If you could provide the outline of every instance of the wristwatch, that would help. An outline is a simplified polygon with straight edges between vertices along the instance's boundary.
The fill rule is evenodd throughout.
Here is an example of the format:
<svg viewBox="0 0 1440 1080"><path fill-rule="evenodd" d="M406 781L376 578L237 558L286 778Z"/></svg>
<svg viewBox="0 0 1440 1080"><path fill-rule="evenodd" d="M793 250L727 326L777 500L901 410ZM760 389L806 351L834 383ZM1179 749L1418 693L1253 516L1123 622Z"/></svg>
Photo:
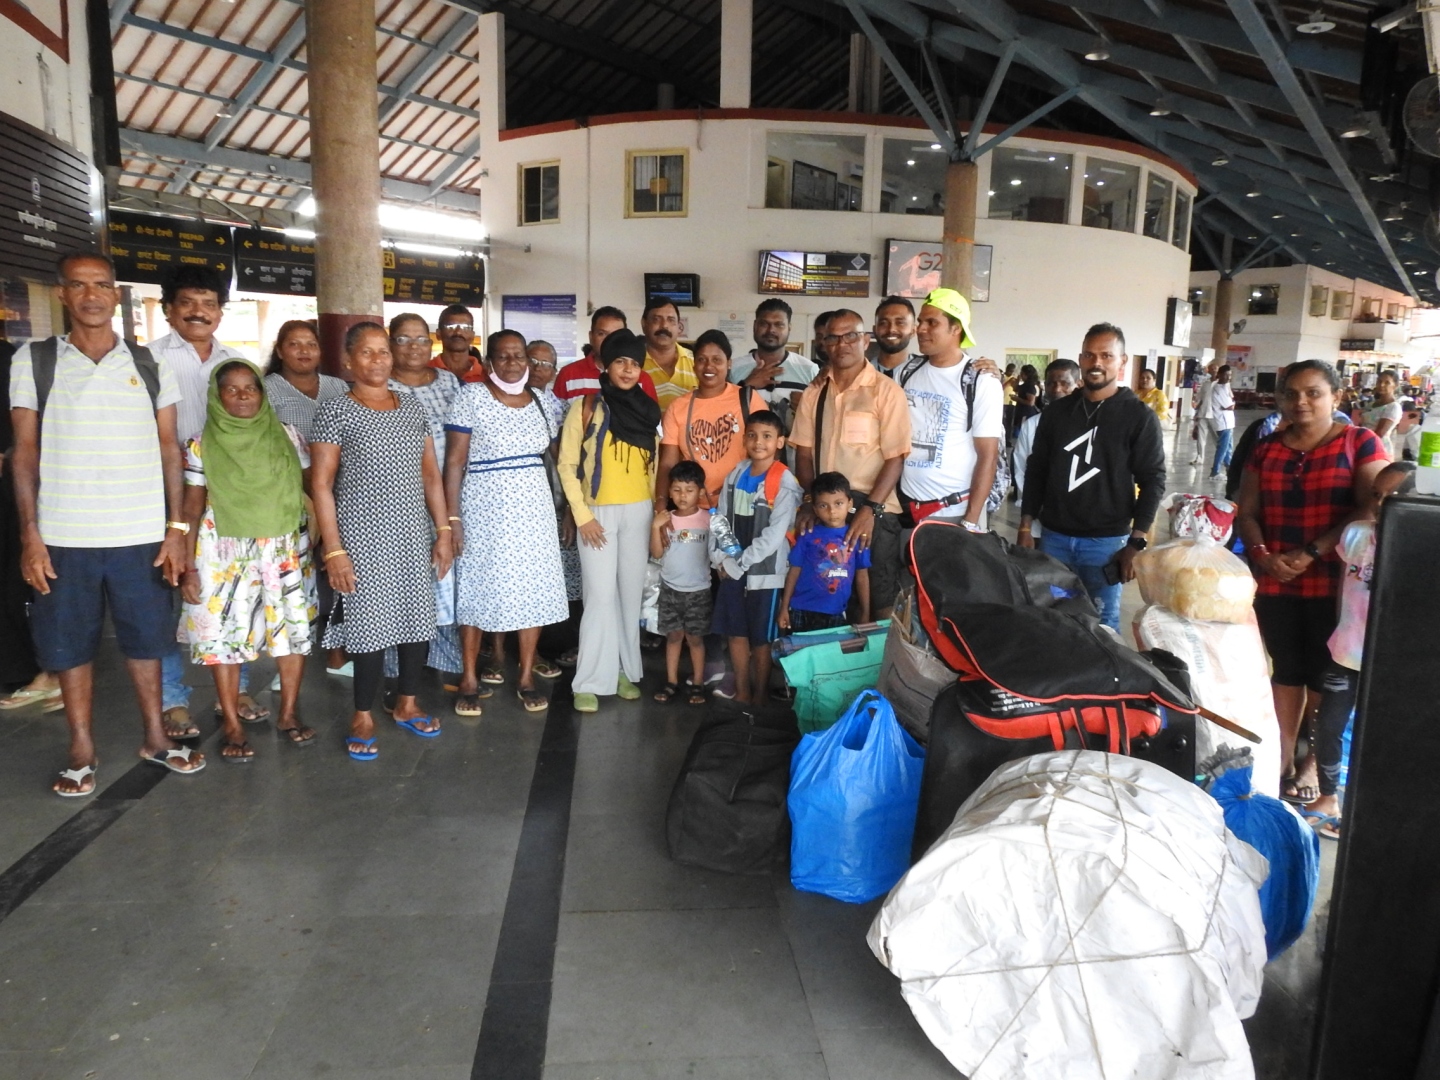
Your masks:
<svg viewBox="0 0 1440 1080"><path fill-rule="evenodd" d="M1322 553L1314 541L1311 541L1304 546L1303 551L1314 560L1319 560L1323 557Z"/></svg>
<svg viewBox="0 0 1440 1080"><path fill-rule="evenodd" d="M865 500L863 503L864 506L872 510L877 517L884 515L887 511L886 504L869 500Z"/></svg>
<svg viewBox="0 0 1440 1080"><path fill-rule="evenodd" d="M1131 536L1127 542L1127 546L1138 552L1146 550L1148 546L1148 538L1141 536Z"/></svg>
<svg viewBox="0 0 1440 1080"><path fill-rule="evenodd" d="M188 534L190 531L190 526L188 522L180 521L166 521L167 529L173 529L183 534Z"/></svg>

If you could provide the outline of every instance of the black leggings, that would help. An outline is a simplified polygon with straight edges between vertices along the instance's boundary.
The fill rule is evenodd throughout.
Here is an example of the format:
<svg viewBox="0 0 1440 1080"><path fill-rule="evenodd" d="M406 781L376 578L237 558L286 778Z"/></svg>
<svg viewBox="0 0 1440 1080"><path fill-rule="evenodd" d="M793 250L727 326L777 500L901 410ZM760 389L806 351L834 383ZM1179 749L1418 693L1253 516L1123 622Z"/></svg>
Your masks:
<svg viewBox="0 0 1440 1080"><path fill-rule="evenodd" d="M1316 719L1316 755L1319 768L1319 790L1323 796L1331 796L1337 793L1343 747L1343 734L1357 700L1359 672L1333 662L1324 673L1322 684L1323 695Z"/></svg>
<svg viewBox="0 0 1440 1080"><path fill-rule="evenodd" d="M354 704L356 712L370 712L383 681L384 661L384 650L351 654L354 665ZM413 696L417 694L429 647L429 642L401 643L397 647L399 666L397 696Z"/></svg>

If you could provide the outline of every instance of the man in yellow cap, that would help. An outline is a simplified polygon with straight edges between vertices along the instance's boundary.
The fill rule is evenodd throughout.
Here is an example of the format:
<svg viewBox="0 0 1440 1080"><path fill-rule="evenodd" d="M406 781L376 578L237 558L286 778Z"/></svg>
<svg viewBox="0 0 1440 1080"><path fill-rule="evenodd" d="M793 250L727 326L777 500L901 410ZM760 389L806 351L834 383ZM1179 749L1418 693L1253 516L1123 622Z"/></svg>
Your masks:
<svg viewBox="0 0 1440 1080"><path fill-rule="evenodd" d="M1001 456L1004 434L1002 385L997 378L987 376L963 350L976 344L969 331L972 313L964 296L950 288L933 289L918 312L917 341L923 360L907 362L897 380L907 396L911 425L912 449L904 464L900 486L916 523L930 516L955 520L973 531L983 531L987 500L995 489L1003 497L1006 482Z"/></svg>

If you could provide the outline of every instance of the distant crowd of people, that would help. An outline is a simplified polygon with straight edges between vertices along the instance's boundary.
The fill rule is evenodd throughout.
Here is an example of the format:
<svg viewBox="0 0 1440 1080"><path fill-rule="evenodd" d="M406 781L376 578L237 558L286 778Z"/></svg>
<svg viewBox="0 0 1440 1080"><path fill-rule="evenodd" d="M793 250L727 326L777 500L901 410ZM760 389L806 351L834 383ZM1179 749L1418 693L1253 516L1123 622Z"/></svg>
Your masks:
<svg viewBox="0 0 1440 1080"><path fill-rule="evenodd" d="M641 609L649 564L659 564L656 611L667 654L656 700L702 704L713 691L755 703L767 698L773 640L784 632L830 628L889 615L902 575L904 529L931 517L980 533L1013 484L1020 510L1019 543L1049 552L1080 575L1105 624L1118 629L1121 590L1144 547L1167 484L1153 375L1139 396L1124 385L1129 359L1121 329L1099 322L1084 334L1077 360L1003 372L972 352L971 312L965 296L937 288L918 307L906 298L884 298L870 323L849 308L817 317L811 359L790 347L792 309L767 298L753 319L754 349L734 358L730 338L713 329L682 346L676 305L653 297L644 305L638 335L611 306L596 308L582 357L560 369L554 347L507 328L491 333L478 353L472 312L357 323L344 337L343 380L321 372L321 346L313 323L282 325L264 370L218 341L226 284L204 269L184 268L164 289L171 333L145 347L121 340L111 328L118 295L112 263L89 252L59 262L59 300L68 314L70 333L30 342L12 356L7 566L24 585L6 591L6 632L42 673L0 705L60 702L72 733L67 765L52 786L67 797L94 791L93 665L107 608L139 699L145 760L183 774L205 767L184 675L189 663L207 667L216 687L220 758L239 765L254 759L244 728L271 715L249 691L249 666L263 655L274 657L278 729L296 747L313 743L297 707L305 656L323 647L329 674L354 679L346 752L360 762L380 754L376 702L410 735L441 735L439 715L421 705L422 674L428 665L454 687L454 712L469 717L510 677L505 673L508 635L517 637L514 693L527 712L550 704L545 682L573 663L574 708L642 696ZM1287 427L1256 450L1242 491L1242 529L1260 580L1278 699L1298 719L1305 688L1326 678L1313 654L1321 599L1333 606L1342 569L1336 550L1353 510L1367 501L1385 447L1367 431L1342 459L1305 470L1306 510L1267 479L1295 439L1313 462L1328 438L1311 420L1334 390L1333 370L1297 365L1281 393ZM569 656L538 655L541 629L578 616L578 647ZM712 691L706 680L707 642L728 651L732 674ZM1213 411L1228 412L1221 371L1208 397Z"/></svg>

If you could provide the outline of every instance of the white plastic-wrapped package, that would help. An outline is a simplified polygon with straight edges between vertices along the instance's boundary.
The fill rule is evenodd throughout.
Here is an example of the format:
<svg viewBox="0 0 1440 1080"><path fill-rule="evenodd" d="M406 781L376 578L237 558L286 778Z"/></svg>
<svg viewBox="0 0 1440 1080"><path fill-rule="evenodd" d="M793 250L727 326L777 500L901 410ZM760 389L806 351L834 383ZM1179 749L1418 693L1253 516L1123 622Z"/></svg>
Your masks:
<svg viewBox="0 0 1440 1080"><path fill-rule="evenodd" d="M1177 540L1148 549L1136 557L1135 570L1141 594L1146 603L1158 604L1189 618L1241 624L1251 618L1256 587L1255 579L1244 561L1216 542L1202 536L1195 539Z"/></svg>
<svg viewBox="0 0 1440 1080"><path fill-rule="evenodd" d="M1161 648L1183 659L1189 671L1193 699L1201 706L1243 727L1262 738L1261 744L1252 744L1198 716L1196 762L1207 759L1221 744L1250 747L1254 759L1253 788L1278 799L1280 792L1281 760L1280 733L1270 685L1267 657L1253 614L1243 623L1206 622L1187 618L1154 604L1139 611L1132 626L1139 649Z"/></svg>
<svg viewBox="0 0 1440 1080"><path fill-rule="evenodd" d="M871 950L902 982L902 993L928 1037L969 1080L1251 1080L1255 1073L1241 1022L1258 1004L1267 952L1257 890L1269 871L1265 858L1227 831L1219 804L1198 788L1150 762L1094 751L1061 751L1018 760L998 769L964 804L950 829L891 891L867 934Z"/></svg>

